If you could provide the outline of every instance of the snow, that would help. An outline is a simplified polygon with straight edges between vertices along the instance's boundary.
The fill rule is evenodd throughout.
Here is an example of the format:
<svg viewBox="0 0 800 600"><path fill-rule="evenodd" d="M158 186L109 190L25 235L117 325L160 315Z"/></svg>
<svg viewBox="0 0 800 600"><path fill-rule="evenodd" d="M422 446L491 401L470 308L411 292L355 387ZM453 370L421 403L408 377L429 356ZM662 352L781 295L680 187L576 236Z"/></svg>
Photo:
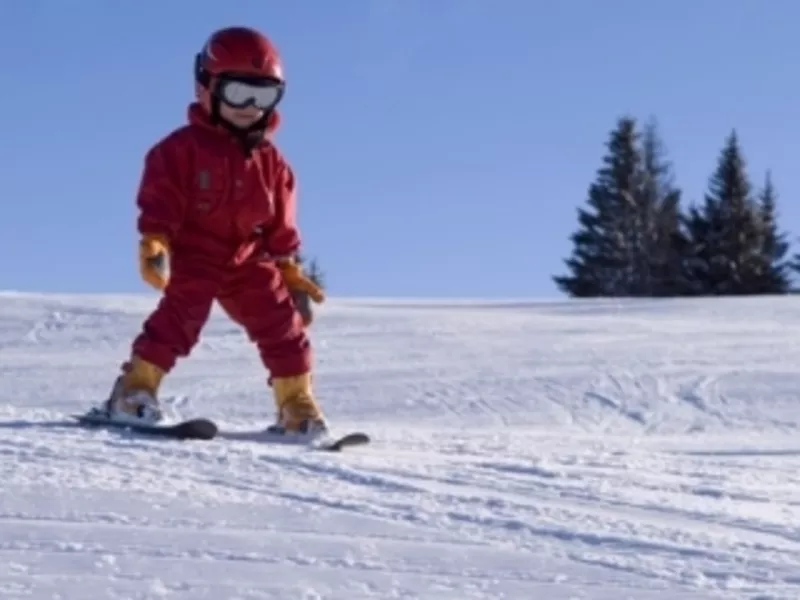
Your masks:
<svg viewBox="0 0 800 600"><path fill-rule="evenodd" d="M177 442L64 426L64 417L104 398L141 322L156 301L154 296L72 295L0 293L0 457L0 599L316 599L393 598L629 600L714 598L768 600L800 598L800 374L800 305L795 297L673 300L547 302L335 300L321 307L312 332L317 352L317 388L335 426L367 430L376 441L370 446L335 455L245 441ZM197 348L167 379L163 392L170 415L213 417L228 431L255 430L272 418L272 404L255 351L239 328L216 312Z"/></svg>

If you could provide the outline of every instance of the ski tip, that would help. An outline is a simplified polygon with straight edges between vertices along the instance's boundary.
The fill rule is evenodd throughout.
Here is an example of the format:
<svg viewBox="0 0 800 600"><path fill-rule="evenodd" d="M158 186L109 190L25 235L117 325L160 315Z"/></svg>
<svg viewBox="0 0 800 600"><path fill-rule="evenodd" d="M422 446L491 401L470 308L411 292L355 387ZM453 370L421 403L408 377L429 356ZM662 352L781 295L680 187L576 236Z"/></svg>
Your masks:
<svg viewBox="0 0 800 600"><path fill-rule="evenodd" d="M215 438L219 432L219 427L214 421L204 418L195 418L184 422L179 425L185 429L189 429L191 433L190 437L197 439L208 440Z"/></svg>
<svg viewBox="0 0 800 600"><path fill-rule="evenodd" d="M333 452L338 452L348 447L366 445L371 442L371 438L366 433L360 432L353 432L341 436L328 442L322 446L322 449Z"/></svg>

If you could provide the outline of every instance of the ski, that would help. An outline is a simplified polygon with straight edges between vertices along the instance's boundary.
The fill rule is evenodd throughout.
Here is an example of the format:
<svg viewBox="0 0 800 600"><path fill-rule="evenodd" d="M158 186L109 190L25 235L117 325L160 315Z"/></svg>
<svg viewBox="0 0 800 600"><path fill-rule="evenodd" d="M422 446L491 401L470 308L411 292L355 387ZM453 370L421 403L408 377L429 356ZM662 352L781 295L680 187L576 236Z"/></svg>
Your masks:
<svg viewBox="0 0 800 600"><path fill-rule="evenodd" d="M303 437L290 434L275 434L265 430L255 431L220 431L217 437L230 441L236 441L251 442L260 444L294 446L315 450L331 452L340 452L346 448L365 445L372 441L368 434L358 431L349 432L342 434L330 434L314 439L307 439Z"/></svg>
<svg viewBox="0 0 800 600"><path fill-rule="evenodd" d="M95 414L91 413L70 415L80 424L92 427L102 427L126 430L151 435L180 440L211 440L217 436L219 429L215 422L206 418L193 418L169 424L152 424L132 422L120 419L110 419L99 411Z"/></svg>
<svg viewBox="0 0 800 600"><path fill-rule="evenodd" d="M110 418L103 410L94 410L84 414L74 414L69 416L84 426L116 429L179 440L202 440L223 439L231 441L248 441L257 443L294 446L315 450L330 452L340 452L347 448L365 445L371 443L371 438L364 432L356 431L335 435L331 435L309 440L299 436L279 434L272 434L266 430L241 432L221 431L218 425L212 420L200 417L188 419L172 423L157 423L153 424L132 422L128 420Z"/></svg>

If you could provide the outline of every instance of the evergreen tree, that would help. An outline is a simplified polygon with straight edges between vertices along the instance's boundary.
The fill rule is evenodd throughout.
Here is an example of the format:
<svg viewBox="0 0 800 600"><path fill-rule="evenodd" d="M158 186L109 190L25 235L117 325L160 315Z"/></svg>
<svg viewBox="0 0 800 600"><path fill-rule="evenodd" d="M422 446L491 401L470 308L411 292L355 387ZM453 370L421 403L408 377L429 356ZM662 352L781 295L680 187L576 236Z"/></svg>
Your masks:
<svg viewBox="0 0 800 600"><path fill-rule="evenodd" d="M692 207L684 220L687 232L685 255L691 293L706 295L755 294L760 287L759 280L763 280L763 230L761 209L752 197L752 190L746 174L745 163L736 133L734 130L728 137L721 152L716 170L710 180L702 207Z"/></svg>
<svg viewBox="0 0 800 600"><path fill-rule="evenodd" d="M707 249L706 245L711 225L704 215L704 212L694 203L685 213L680 215L682 228L675 236L673 240L673 247L681 257L682 271L678 293L685 296L700 295L711 293L706 283L709 277L708 268Z"/></svg>
<svg viewBox="0 0 800 600"><path fill-rule="evenodd" d="M640 158L636 148L637 138L634 120L626 117L619 120L606 143L607 152L603 159L603 166L598 169L596 179L589 187L587 202L588 208L578 208L579 229L570 237L574 245L572 256L564 262L572 274L553 277L554 282L562 290L574 297L622 296L630 294L634 268L629 241L629 228L634 216L634 202Z"/></svg>
<svg viewBox="0 0 800 600"><path fill-rule="evenodd" d="M638 203L643 218L638 228L643 240L638 254L645 260L646 277L642 290L647 296L671 296L681 293L685 287L681 245L681 191L674 183L672 166L665 158L666 154L655 120L651 120L644 128L642 139L642 169Z"/></svg>
<svg viewBox="0 0 800 600"><path fill-rule="evenodd" d="M646 126L643 135L637 133L634 119L627 117L619 120L607 144L607 154L589 191L588 208L577 211L580 229L570 237L575 246L572 255L566 262L572 275L553 277L559 288L573 296L661 296L674 294L680 282L681 262L673 240L680 226L679 214L680 192L673 184L671 165L664 159L665 153L654 120Z"/></svg>
<svg viewBox="0 0 800 600"><path fill-rule="evenodd" d="M307 274L312 281L322 289L325 289L325 281L326 279L324 273L319 266L319 264L316 258L315 258L310 261L309 266L307 270Z"/></svg>
<svg viewBox="0 0 800 600"><path fill-rule="evenodd" d="M785 233L779 231L777 213L777 194L772 181L771 173L767 172L764 186L759 195L759 212L762 244L760 256L759 275L754 283L754 293L772 294L779 293L787 293L791 286L789 271L792 265L785 259L789 246Z"/></svg>
<svg viewBox="0 0 800 600"><path fill-rule="evenodd" d="M800 272L800 252L795 252L792 256L791 260L788 263L788 267L790 271L796 273ZM800 288L790 286L789 293L796 294L800 294Z"/></svg>

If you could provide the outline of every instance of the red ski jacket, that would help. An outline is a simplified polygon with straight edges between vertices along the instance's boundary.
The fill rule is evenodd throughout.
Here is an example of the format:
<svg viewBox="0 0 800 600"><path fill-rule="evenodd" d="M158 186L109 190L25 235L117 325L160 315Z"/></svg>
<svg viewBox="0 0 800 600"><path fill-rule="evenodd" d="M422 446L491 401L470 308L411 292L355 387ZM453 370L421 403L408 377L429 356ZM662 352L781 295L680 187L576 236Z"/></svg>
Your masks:
<svg viewBox="0 0 800 600"><path fill-rule="evenodd" d="M192 103L188 111L189 123L171 132L148 151L137 198L139 233L165 236L171 253L179 264L202 263L218 267L240 264L255 254L282 256L293 255L301 244L296 222L295 180L292 170L276 147L267 138L277 126L278 118L275 114L265 140L248 154L229 132L211 123L206 113L198 103Z"/></svg>

